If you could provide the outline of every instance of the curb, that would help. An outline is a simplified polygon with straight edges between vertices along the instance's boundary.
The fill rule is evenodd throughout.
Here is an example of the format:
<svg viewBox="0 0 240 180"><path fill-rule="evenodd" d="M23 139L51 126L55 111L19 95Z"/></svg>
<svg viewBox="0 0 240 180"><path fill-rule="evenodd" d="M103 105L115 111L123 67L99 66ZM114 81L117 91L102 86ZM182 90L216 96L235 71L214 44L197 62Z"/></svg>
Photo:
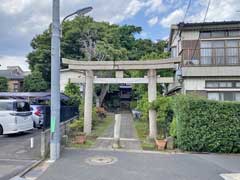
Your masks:
<svg viewBox="0 0 240 180"><path fill-rule="evenodd" d="M19 173L19 174L9 180L26 180L23 178L21 178L25 175L40 164L45 160L43 159L42 159L38 161L33 164L25 169L24 171Z"/></svg>

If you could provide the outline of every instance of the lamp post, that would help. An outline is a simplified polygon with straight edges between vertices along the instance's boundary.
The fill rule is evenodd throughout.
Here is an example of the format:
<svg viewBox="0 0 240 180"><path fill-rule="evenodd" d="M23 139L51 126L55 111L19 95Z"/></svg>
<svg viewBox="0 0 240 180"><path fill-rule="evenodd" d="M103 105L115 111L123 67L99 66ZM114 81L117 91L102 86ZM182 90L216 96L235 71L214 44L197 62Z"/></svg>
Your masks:
<svg viewBox="0 0 240 180"><path fill-rule="evenodd" d="M61 29L60 18L60 0L53 0L52 12L52 27L51 48L51 126L50 133L51 131L50 142L50 160L54 162L55 161L60 158L60 33ZM84 15L92 10L92 7L88 7L79 10L65 17L63 20L64 21L68 18L76 14L80 15Z"/></svg>

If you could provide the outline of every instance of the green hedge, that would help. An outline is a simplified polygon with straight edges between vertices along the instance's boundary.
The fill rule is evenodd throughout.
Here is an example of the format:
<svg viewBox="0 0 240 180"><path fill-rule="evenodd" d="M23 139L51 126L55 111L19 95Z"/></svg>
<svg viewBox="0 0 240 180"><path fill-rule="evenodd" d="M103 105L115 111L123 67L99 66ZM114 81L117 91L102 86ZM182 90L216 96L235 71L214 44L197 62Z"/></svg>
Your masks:
<svg viewBox="0 0 240 180"><path fill-rule="evenodd" d="M206 152L240 153L240 103L226 102L221 102L215 101L189 96L184 96L180 95L175 97L173 101L173 106L176 120L177 128L177 144L180 149L189 151Z"/></svg>

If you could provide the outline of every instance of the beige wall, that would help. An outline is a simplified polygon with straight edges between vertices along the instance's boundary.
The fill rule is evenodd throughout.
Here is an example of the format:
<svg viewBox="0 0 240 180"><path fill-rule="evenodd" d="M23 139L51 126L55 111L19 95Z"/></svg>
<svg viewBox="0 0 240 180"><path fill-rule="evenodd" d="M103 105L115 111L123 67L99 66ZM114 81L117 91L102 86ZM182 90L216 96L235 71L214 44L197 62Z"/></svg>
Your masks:
<svg viewBox="0 0 240 180"><path fill-rule="evenodd" d="M181 35L181 40L198 40L199 38L199 31L183 31Z"/></svg>
<svg viewBox="0 0 240 180"><path fill-rule="evenodd" d="M8 91L10 92L14 92L14 84L18 84L18 88L17 92L21 91L22 87L21 86L21 82L17 80L8 80Z"/></svg>
<svg viewBox="0 0 240 180"><path fill-rule="evenodd" d="M65 87L67 84L69 82L70 78L76 78L83 77L83 74L81 72L71 71L61 71L60 74L60 91L63 92L64 92Z"/></svg>
<svg viewBox="0 0 240 180"><path fill-rule="evenodd" d="M205 82L209 80L218 81L223 80L230 81L235 80L239 80L240 82L240 77L238 78L231 77L233 78L227 77L218 77L212 78L208 77L210 78L185 78L183 84L183 93L186 94L188 90L189 91L226 91L226 89L213 89L210 90L205 88ZM227 89L229 91L235 91L235 89Z"/></svg>

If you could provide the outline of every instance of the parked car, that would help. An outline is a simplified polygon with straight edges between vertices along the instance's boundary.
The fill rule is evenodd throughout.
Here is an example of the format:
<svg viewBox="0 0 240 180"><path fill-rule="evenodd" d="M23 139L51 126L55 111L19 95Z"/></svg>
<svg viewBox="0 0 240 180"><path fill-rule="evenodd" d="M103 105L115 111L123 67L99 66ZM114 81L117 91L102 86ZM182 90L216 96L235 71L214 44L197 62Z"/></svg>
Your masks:
<svg viewBox="0 0 240 180"><path fill-rule="evenodd" d="M44 118L43 107L42 105L31 105L31 110L33 114L33 118L34 128L41 128L43 125Z"/></svg>
<svg viewBox="0 0 240 180"><path fill-rule="evenodd" d="M0 135L5 134L12 134L27 131L33 129L33 124L32 113L30 109L30 106L28 102L23 100L0 100Z"/></svg>

